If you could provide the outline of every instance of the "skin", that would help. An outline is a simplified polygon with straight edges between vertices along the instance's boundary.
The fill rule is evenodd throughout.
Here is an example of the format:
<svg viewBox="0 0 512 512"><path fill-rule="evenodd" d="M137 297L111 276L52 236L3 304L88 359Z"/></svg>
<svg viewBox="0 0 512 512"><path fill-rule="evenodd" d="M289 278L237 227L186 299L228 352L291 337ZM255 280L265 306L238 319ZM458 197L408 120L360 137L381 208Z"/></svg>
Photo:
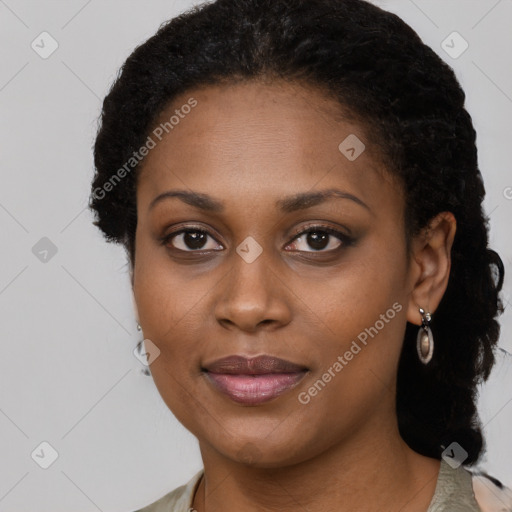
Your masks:
<svg viewBox="0 0 512 512"><path fill-rule="evenodd" d="M440 462L412 451L400 437L395 410L396 375L406 322L421 325L420 307L434 314L448 284L451 248L456 228L454 216L446 211L434 218L429 229L414 238L407 254L404 224L404 197L400 184L391 178L363 126L338 115L341 107L317 89L296 83L243 83L197 88L175 99L154 125L166 120L192 96L199 103L146 155L137 185L138 220L132 286L142 331L161 351L150 368L161 397L180 422L198 438L205 471L192 504L198 512L323 510L327 512L399 510L403 512L424 512L433 498ZM203 364L234 353L250 357L267 353L308 367L309 372L296 388L269 402L255 406L239 405L213 389L200 370ZM298 394L308 390L350 347L359 334L374 324L397 302L402 308L307 405L299 402ZM366 207L350 199L331 198L309 208L288 213L280 211L274 203L292 194L335 188L356 196ZM207 212L173 197L148 208L155 197L171 188L208 194L225 205L224 212ZM319 223L353 236L354 242L348 245L331 235L320 250L299 233ZM184 228L208 230L201 257L180 235L162 244L158 238ZM337 147L351 133L366 143L366 150L354 161L349 161ZM248 264L235 250L250 235L263 248L259 258Z"/></svg>

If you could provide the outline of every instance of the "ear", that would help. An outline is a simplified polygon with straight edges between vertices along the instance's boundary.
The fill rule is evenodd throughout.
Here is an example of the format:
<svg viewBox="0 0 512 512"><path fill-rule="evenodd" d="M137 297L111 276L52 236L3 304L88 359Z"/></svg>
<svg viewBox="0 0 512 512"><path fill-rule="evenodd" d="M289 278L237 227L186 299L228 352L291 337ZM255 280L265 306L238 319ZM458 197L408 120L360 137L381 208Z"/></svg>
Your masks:
<svg viewBox="0 0 512 512"><path fill-rule="evenodd" d="M421 315L418 308L423 308L426 312L433 313L437 308L447 288L451 265L451 252L456 230L456 220L452 212L442 212L432 219L427 227L422 230L411 242L411 256L409 274L411 291L407 311L407 321L417 325L421 325Z"/></svg>

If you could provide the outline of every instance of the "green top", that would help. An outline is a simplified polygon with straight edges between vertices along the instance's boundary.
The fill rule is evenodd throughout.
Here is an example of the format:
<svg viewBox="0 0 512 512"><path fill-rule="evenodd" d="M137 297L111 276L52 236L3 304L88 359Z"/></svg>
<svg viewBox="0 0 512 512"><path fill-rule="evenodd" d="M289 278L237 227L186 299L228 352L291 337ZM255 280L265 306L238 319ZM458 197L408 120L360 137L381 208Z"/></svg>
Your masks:
<svg viewBox="0 0 512 512"><path fill-rule="evenodd" d="M473 492L471 473L461 466L453 470L444 460L441 460L440 469L434 495L426 512L481 512ZM135 512L192 512L192 503L195 492L204 470L202 469L190 479L188 483L177 488L153 503Z"/></svg>

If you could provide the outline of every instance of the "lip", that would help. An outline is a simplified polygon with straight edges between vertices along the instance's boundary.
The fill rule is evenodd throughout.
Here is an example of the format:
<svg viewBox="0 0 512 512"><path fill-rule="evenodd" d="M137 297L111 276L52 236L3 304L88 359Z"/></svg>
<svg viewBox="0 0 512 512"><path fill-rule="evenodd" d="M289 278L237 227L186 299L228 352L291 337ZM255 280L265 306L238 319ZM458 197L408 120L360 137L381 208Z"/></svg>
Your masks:
<svg viewBox="0 0 512 512"><path fill-rule="evenodd" d="M249 358L243 356L235 355L226 357L205 365L202 369L207 380L218 391L226 395L232 400L238 403L248 405L255 405L267 402L274 399L298 385L308 371L307 367L279 358L266 355Z"/></svg>
<svg viewBox="0 0 512 512"><path fill-rule="evenodd" d="M308 369L307 367L279 358L267 355L262 355L250 358L239 355L232 355L214 361L210 363L203 365L203 369L213 373L255 375L281 373L296 373Z"/></svg>

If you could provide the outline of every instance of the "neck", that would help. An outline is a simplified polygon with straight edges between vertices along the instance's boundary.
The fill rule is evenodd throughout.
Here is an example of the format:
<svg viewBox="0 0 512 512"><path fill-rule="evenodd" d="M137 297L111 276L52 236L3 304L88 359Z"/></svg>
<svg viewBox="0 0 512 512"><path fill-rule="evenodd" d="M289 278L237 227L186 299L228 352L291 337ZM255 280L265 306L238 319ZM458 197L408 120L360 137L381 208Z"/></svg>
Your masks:
<svg viewBox="0 0 512 512"><path fill-rule="evenodd" d="M276 468L254 467L221 456L217 451L200 441L200 445L205 471L194 499L193 508L198 512L232 512L242 510L249 512L264 510L286 512L299 509L344 512L359 510L370 512L385 510L399 510L403 512L426 512L434 493L440 466L439 460L423 456L410 449L399 435L397 428L394 435L380 428L381 435L360 433L357 439L333 446L313 458L288 466Z"/></svg>

